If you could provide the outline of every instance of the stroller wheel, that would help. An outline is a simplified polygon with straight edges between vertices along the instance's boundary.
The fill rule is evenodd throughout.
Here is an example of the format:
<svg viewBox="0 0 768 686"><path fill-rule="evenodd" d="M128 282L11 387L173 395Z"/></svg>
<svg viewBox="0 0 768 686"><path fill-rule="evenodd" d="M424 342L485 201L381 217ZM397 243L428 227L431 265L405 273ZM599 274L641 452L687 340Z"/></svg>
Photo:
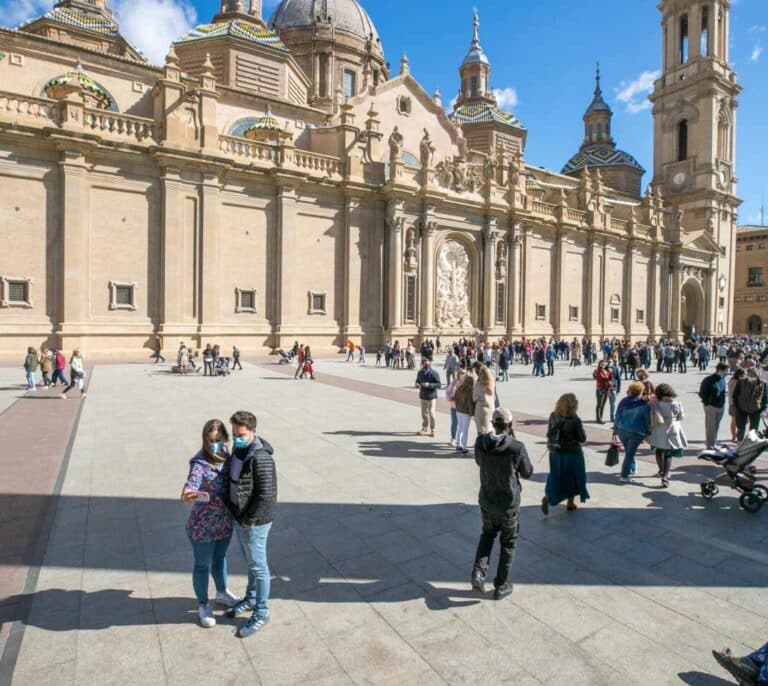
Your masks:
<svg viewBox="0 0 768 686"><path fill-rule="evenodd" d="M740 496L739 501L742 508L749 513L757 513L762 507L764 501L762 495L758 492L751 491L744 493Z"/></svg>
<svg viewBox="0 0 768 686"><path fill-rule="evenodd" d="M719 492L719 487L715 483L711 482L707 482L702 484L701 485L701 493L703 497L707 499L711 499L715 497Z"/></svg>
<svg viewBox="0 0 768 686"><path fill-rule="evenodd" d="M768 488L762 485L755 485L752 490L752 493L759 493L761 497L764 502L768 500Z"/></svg>

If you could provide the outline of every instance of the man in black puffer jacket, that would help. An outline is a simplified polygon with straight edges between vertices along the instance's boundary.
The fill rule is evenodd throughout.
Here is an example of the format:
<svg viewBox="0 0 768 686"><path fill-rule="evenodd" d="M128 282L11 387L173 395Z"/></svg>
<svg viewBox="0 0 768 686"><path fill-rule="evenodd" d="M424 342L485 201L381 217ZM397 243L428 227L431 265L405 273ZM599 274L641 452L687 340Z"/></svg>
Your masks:
<svg viewBox="0 0 768 686"><path fill-rule="evenodd" d="M247 623L240 627L237 634L241 638L245 638L259 631L269 620L270 573L267 558L267 540L272 524L274 507L277 500L277 479L272 447L268 442L256 435L257 418L251 412L237 411L231 418L233 441L233 449L230 468L229 507L237 524L236 529L241 548L248 566L248 584L243 599L226 613L232 617L251 611L252 615Z"/></svg>
<svg viewBox="0 0 768 686"><path fill-rule="evenodd" d="M512 413L506 408L497 408L492 419L493 433L479 435L475 445L475 459L480 469L480 485L479 500L482 516L482 532L478 546L471 580L473 589L481 594L485 593L485 581L494 542L498 534L501 547L495 583L494 599L499 600L511 594L513 590L509 577L519 533L519 510L521 503L521 489L520 478L529 479L534 472L525 447L514 435Z"/></svg>

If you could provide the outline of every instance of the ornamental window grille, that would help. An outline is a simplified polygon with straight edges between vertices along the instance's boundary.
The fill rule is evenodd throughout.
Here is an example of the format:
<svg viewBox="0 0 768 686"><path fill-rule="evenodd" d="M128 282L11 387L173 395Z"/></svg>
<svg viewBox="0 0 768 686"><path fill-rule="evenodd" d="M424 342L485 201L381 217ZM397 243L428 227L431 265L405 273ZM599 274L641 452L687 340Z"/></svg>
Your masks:
<svg viewBox="0 0 768 686"><path fill-rule="evenodd" d="M504 324L506 320L505 312L506 314L506 284L502 282L496 283L496 324Z"/></svg>
<svg viewBox="0 0 768 686"><path fill-rule="evenodd" d="M415 275L408 275L406 279L405 318L408 323L416 323L416 305L417 283L417 279Z"/></svg>

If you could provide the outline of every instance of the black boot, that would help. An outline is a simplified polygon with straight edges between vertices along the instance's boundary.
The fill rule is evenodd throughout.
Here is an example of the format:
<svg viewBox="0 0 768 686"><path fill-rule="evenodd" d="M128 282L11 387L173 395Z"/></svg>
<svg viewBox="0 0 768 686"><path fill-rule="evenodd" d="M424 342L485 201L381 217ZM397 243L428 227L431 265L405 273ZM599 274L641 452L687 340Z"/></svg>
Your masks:
<svg viewBox="0 0 768 686"><path fill-rule="evenodd" d="M494 592L494 600L501 600L512 594L513 590L513 584L507 582L501 586L496 588Z"/></svg>
<svg viewBox="0 0 768 686"><path fill-rule="evenodd" d="M471 581L472 589L476 592L481 595L485 595L485 576L481 571L477 569L473 571Z"/></svg>

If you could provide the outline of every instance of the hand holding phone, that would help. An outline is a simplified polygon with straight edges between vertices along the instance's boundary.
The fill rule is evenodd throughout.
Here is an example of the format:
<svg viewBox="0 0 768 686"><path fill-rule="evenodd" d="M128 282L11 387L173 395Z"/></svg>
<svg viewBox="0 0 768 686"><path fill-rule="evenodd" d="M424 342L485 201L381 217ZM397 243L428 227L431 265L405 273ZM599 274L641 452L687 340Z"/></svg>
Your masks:
<svg viewBox="0 0 768 686"><path fill-rule="evenodd" d="M182 496L183 500L186 504L202 503L206 503L210 502L210 494L206 492L194 491L185 491Z"/></svg>

